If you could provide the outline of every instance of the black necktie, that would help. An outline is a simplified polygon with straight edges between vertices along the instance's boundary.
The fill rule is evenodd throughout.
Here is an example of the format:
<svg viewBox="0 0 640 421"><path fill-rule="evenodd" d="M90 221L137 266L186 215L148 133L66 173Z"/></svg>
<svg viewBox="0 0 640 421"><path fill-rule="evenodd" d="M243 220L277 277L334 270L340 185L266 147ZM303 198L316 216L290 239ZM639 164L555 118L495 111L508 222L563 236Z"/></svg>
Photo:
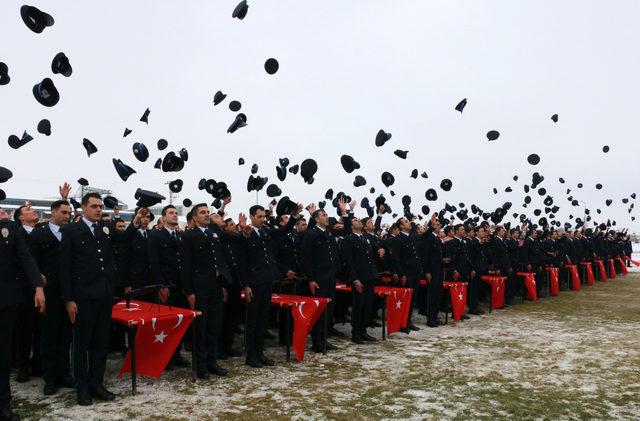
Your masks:
<svg viewBox="0 0 640 421"><path fill-rule="evenodd" d="M92 233L95 237L96 235L97 223L94 223L91 225L92 229Z"/></svg>
<svg viewBox="0 0 640 421"><path fill-rule="evenodd" d="M176 232L174 230L171 234L171 237L174 239L172 240L177 240Z"/></svg>

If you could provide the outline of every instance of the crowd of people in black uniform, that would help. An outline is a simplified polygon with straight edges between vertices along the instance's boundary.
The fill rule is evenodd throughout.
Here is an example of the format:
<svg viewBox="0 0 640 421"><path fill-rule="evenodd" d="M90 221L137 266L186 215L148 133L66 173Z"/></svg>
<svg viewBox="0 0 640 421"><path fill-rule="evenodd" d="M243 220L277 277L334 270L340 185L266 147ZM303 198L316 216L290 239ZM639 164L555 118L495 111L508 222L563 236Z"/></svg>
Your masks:
<svg viewBox="0 0 640 421"><path fill-rule="evenodd" d="M313 352L337 349L326 337L343 336L333 324L351 320L351 340L358 344L377 341L366 329L379 326L380 303L373 290L383 276L392 278L389 284L414 289L406 332L417 331L419 314L425 315L427 327L436 328L444 323L438 316L445 308L444 280L468 282L468 314L479 316L488 291L479 278L491 271L507 277L505 306L522 301L522 279L515 274L519 271L534 272L541 281L547 264L562 269L567 264L632 255L629 234L612 230L605 224L592 228L559 231L548 226L497 224L478 218L460 223L443 212L433 214L426 224L403 216L390 226L381 226L386 204L378 201L374 217L355 217L356 202L343 195L334 198L336 217L313 204L304 208L285 197L267 207L251 206L248 217L241 213L236 221L226 215L231 198L226 196L217 212L211 213L207 203L192 205L184 228L179 225L177 208L167 205L151 229L154 217L146 207L138 207L128 227L115 208L114 218L104 212L103 198L97 193L86 193L77 209L68 198L70 187L66 184L60 188L61 199L51 205L51 219L42 222L29 204L17 208L12 215L0 209L0 361L1 375L0 392L1 420L19 418L11 409L10 372L13 363L16 382L26 382L32 377L43 377L45 395L55 394L59 388L75 388L79 405L91 405L94 399L113 400L116 396L103 386L107 353L126 350L124 332L111 325L111 310L115 297L153 285L159 285L138 298L202 311L196 322L195 369L200 379L228 374L217 361L243 355L238 344L244 344L245 364L256 368L275 364L263 351L269 327L283 327L278 312L270 309L273 290L331 298L326 311L328 331L318 322L311 333ZM179 346L166 369L188 366L186 344ZM336 295L336 280L352 286L352 296ZM536 282L541 295L545 282ZM419 287L422 279L428 280L426 288Z"/></svg>

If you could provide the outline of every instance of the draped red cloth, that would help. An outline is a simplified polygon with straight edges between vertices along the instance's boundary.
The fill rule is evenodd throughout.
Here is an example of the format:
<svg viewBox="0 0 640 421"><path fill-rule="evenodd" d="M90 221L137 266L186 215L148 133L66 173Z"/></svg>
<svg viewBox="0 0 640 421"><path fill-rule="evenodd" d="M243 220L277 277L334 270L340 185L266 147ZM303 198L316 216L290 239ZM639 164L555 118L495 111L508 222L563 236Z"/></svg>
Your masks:
<svg viewBox="0 0 640 421"><path fill-rule="evenodd" d="M610 272L610 278L613 279L617 277L616 269L615 267L615 263L614 259L608 259L609 266Z"/></svg>
<svg viewBox="0 0 640 421"><path fill-rule="evenodd" d="M594 285L595 283L595 277L593 272L593 268L591 262L581 262L581 263L585 268L587 276L587 282L589 286Z"/></svg>
<svg viewBox="0 0 640 421"><path fill-rule="evenodd" d="M625 256L625 259L629 261L637 267L640 266L640 262L632 259L627 256Z"/></svg>
<svg viewBox="0 0 640 421"><path fill-rule="evenodd" d="M547 272L549 273L550 281L550 295L553 296L558 296L559 294L559 279L558 268L556 267L546 267Z"/></svg>
<svg viewBox="0 0 640 421"><path fill-rule="evenodd" d="M374 286L374 293L381 297L386 297L386 313L387 333L392 334L407 326L409 312L413 291L411 288L407 288L380 286ZM340 282L336 282L336 292L352 293L352 287Z"/></svg>
<svg viewBox="0 0 640 421"><path fill-rule="evenodd" d="M307 336L324 311L330 299L321 297L316 297L300 296L284 294L272 294L271 302L272 306L290 307L294 321L293 326L293 342L292 347L297 360L303 362Z"/></svg>
<svg viewBox="0 0 640 421"><path fill-rule="evenodd" d="M578 266L573 264L572 264L565 265L570 275L572 283L572 290L576 291L580 291L581 289L581 285L577 267Z"/></svg>
<svg viewBox="0 0 640 421"><path fill-rule="evenodd" d="M449 289L451 299L452 307L453 318L457 321L461 320L464 314L467 292L467 283L463 282L450 282L446 281L442 283L445 289Z"/></svg>
<svg viewBox="0 0 640 421"><path fill-rule="evenodd" d="M596 260L596 263L598 267L599 271L601 277L603 282L605 282L607 281L607 277L605 268L603 260Z"/></svg>
<svg viewBox="0 0 640 421"><path fill-rule="evenodd" d="M492 290L491 299L491 308L495 309L504 308L505 290L505 286L507 277L492 275L494 276L482 276L481 280L491 285Z"/></svg>
<svg viewBox="0 0 640 421"><path fill-rule="evenodd" d="M525 298L526 300L535 301L537 300L537 294L535 277L535 273L529 272L517 272L517 275L524 277L524 281L526 290Z"/></svg>
<svg viewBox="0 0 640 421"><path fill-rule="evenodd" d="M625 263L623 259L619 257L617 257L616 259L620 264L622 276L628 274L628 270Z"/></svg>
<svg viewBox="0 0 640 421"><path fill-rule="evenodd" d="M113 306L112 311L112 320L119 324L127 326L137 325L136 342L136 374L151 377L159 377L168 363L181 340L186 330L196 315L194 311L186 309L133 300L128 308L124 300ZM125 373L131 372L131 351L128 351L118 377L122 377Z"/></svg>

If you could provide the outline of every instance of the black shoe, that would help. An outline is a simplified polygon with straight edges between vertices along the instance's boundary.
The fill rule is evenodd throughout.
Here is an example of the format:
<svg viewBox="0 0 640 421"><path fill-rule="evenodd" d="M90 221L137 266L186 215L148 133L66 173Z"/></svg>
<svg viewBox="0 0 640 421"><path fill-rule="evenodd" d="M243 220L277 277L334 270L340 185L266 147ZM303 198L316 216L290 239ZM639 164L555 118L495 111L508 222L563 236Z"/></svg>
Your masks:
<svg viewBox="0 0 640 421"><path fill-rule="evenodd" d="M16 376L16 382L21 383L25 383L29 381L30 379L30 375L28 371L27 370L19 369Z"/></svg>
<svg viewBox="0 0 640 421"><path fill-rule="evenodd" d="M39 367L35 366L37 367L32 367L30 371L30 375L33 377L37 377L42 378L43 376L43 371L41 367Z"/></svg>
<svg viewBox="0 0 640 421"><path fill-rule="evenodd" d="M369 323L369 327L375 328L380 327L382 327L382 325L376 321L374 320Z"/></svg>
<svg viewBox="0 0 640 421"><path fill-rule="evenodd" d="M226 356L233 358L242 356L242 352L239 351L239 350L232 348L227 348L224 353L226 354Z"/></svg>
<svg viewBox="0 0 640 421"><path fill-rule="evenodd" d="M312 348L312 352L317 353L323 353L323 351L322 347L317 346L313 345Z"/></svg>
<svg viewBox="0 0 640 421"><path fill-rule="evenodd" d="M247 359L245 362L245 364L251 367L255 368L259 368L263 367L262 363L254 359Z"/></svg>
<svg viewBox="0 0 640 421"><path fill-rule="evenodd" d="M43 393L46 397L47 396L55 395L57 391L57 385L55 381L45 381L45 383L43 389Z"/></svg>
<svg viewBox="0 0 640 421"><path fill-rule="evenodd" d="M485 314L484 311L482 311L478 309L474 309L469 311L469 314L474 315L481 315Z"/></svg>
<svg viewBox="0 0 640 421"><path fill-rule="evenodd" d="M265 333L264 338L267 339L272 340L277 338L268 330L266 330Z"/></svg>
<svg viewBox="0 0 640 421"><path fill-rule="evenodd" d="M361 338L366 342L374 342L378 340L374 337L365 332L361 334Z"/></svg>
<svg viewBox="0 0 640 421"><path fill-rule="evenodd" d="M225 376L228 374L228 370L223 368L216 363L215 364L211 364L207 366L207 368L208 372L217 376Z"/></svg>
<svg viewBox="0 0 640 421"><path fill-rule="evenodd" d="M359 336L352 336L352 342L353 342L357 344L363 344L365 343L363 339Z"/></svg>
<svg viewBox="0 0 640 421"><path fill-rule="evenodd" d="M91 396L100 400L107 401L111 401L115 400L116 395L108 390L102 385L101 385L91 388L90 388L90 394Z"/></svg>
<svg viewBox="0 0 640 421"><path fill-rule="evenodd" d="M207 380L210 378L209 373L205 370L198 370L196 374L197 378L201 379L202 380Z"/></svg>
<svg viewBox="0 0 640 421"><path fill-rule="evenodd" d="M334 328L336 327L330 327L328 331L328 336L341 337L345 337L345 334Z"/></svg>
<svg viewBox="0 0 640 421"><path fill-rule="evenodd" d="M164 370L165 371L173 371L175 367L174 366L172 362L170 361L166 366Z"/></svg>
<svg viewBox="0 0 640 421"><path fill-rule="evenodd" d="M77 392L77 401L78 405L85 406L89 406L93 404L93 401L89 392L85 391L80 391L82 392Z"/></svg>
<svg viewBox="0 0 640 421"><path fill-rule="evenodd" d="M440 322L439 324L438 321L430 320L428 321L427 322L427 326L431 328L436 328L440 326Z"/></svg>
<svg viewBox="0 0 640 421"><path fill-rule="evenodd" d="M405 334L409 334L410 333L410 329L408 328L400 328L399 331L405 333Z"/></svg>
<svg viewBox="0 0 640 421"><path fill-rule="evenodd" d="M262 355L259 359L259 360L263 366L274 366L275 364L275 362L269 358L264 355Z"/></svg>
<svg viewBox="0 0 640 421"><path fill-rule="evenodd" d="M328 342L326 342L326 350L329 351L337 350L340 349L336 346Z"/></svg>
<svg viewBox="0 0 640 421"><path fill-rule="evenodd" d="M238 334L240 335L244 333L244 329L242 327L238 326L237 325L234 329L234 334Z"/></svg>
<svg viewBox="0 0 640 421"><path fill-rule="evenodd" d="M414 331L419 331L420 329L420 328L416 326L412 323L408 325L409 330Z"/></svg>
<svg viewBox="0 0 640 421"><path fill-rule="evenodd" d="M465 313L462 317L462 320L468 320L471 318L466 314Z"/></svg>
<svg viewBox="0 0 640 421"><path fill-rule="evenodd" d="M183 344L184 350L187 352L192 352L193 350L193 346L191 341L185 341Z"/></svg>
<svg viewBox="0 0 640 421"><path fill-rule="evenodd" d="M218 360L226 360L228 359L228 355L227 357L226 353L222 352L218 354L217 357Z"/></svg>
<svg viewBox="0 0 640 421"><path fill-rule="evenodd" d="M0 420L3 421L19 421L20 419L18 415L14 413L13 412L9 406L7 404L7 406L0 408Z"/></svg>
<svg viewBox="0 0 640 421"><path fill-rule="evenodd" d="M171 361L172 364L176 367L182 368L186 368L190 366L189 362L183 357L178 353L179 354L175 354Z"/></svg>
<svg viewBox="0 0 640 421"><path fill-rule="evenodd" d="M58 378L57 381L58 386L65 388L74 388L74 380L72 376L68 374Z"/></svg>

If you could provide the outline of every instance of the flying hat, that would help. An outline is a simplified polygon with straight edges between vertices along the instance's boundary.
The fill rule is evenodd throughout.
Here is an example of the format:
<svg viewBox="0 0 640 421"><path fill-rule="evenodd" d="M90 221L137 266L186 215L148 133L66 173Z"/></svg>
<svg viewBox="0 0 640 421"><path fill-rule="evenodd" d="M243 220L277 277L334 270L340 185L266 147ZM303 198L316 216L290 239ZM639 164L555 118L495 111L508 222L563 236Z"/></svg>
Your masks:
<svg viewBox="0 0 640 421"><path fill-rule="evenodd" d="M272 198L275 197L280 196L282 193L281 189L275 184L270 184L267 188L266 190L267 196Z"/></svg>
<svg viewBox="0 0 640 421"><path fill-rule="evenodd" d="M330 200L334 199L333 198L334 193L333 189L329 188L325 194L325 199Z"/></svg>
<svg viewBox="0 0 640 421"><path fill-rule="evenodd" d="M558 121L558 114L554 114L551 116L551 120L555 123L559 122Z"/></svg>
<svg viewBox="0 0 640 421"><path fill-rule="evenodd" d="M138 200L136 206L141 207L149 208L155 205L160 203L167 198L158 193L145 190L138 188L134 194L134 198Z"/></svg>
<svg viewBox="0 0 640 421"><path fill-rule="evenodd" d="M256 174L258 172L259 168L257 164L255 163L254 163L251 168L251 174Z"/></svg>
<svg viewBox="0 0 640 421"><path fill-rule="evenodd" d="M185 148L181 148L179 152L179 156L183 159L184 162L187 162L189 157L188 152Z"/></svg>
<svg viewBox="0 0 640 421"><path fill-rule="evenodd" d="M112 158L112 162L118 174L122 180L126 182L129 177L136 172L134 169L125 164L119 159Z"/></svg>
<svg viewBox="0 0 640 421"><path fill-rule="evenodd" d="M264 66L265 70L269 75L273 75L274 74L278 71L279 67L279 65L278 61L274 58L270 58L265 61L265 62Z"/></svg>
<svg viewBox="0 0 640 421"><path fill-rule="evenodd" d="M536 165L540 162L540 158L539 155L535 154L530 154L527 158L528 163L531 165Z"/></svg>
<svg viewBox="0 0 640 421"><path fill-rule="evenodd" d="M51 125L49 120L47 119L43 119L38 123L37 130L38 132L47 136L51 136Z"/></svg>
<svg viewBox="0 0 640 421"><path fill-rule="evenodd" d="M242 106L240 102L236 100L234 100L229 103L229 109L233 112L237 112L240 110Z"/></svg>
<svg viewBox="0 0 640 421"><path fill-rule="evenodd" d="M538 193L541 197L542 196L546 195L546 189L542 187L538 189Z"/></svg>
<svg viewBox="0 0 640 421"><path fill-rule="evenodd" d="M159 139L157 142L157 149L160 151L162 151L168 147L168 141L165 139Z"/></svg>
<svg viewBox="0 0 640 421"><path fill-rule="evenodd" d="M341 164L344 170L348 173L352 173L355 169L359 169L360 168L360 164L356 161L355 162L354 158L349 155L342 155L340 159Z"/></svg>
<svg viewBox="0 0 640 421"><path fill-rule="evenodd" d="M428 205L423 205L421 209L422 213L425 215L429 215L430 213L430 209Z"/></svg>
<svg viewBox="0 0 640 421"><path fill-rule="evenodd" d="M505 192L510 193L508 192L512 192L512 188L509 186L505 188Z"/></svg>
<svg viewBox="0 0 640 421"><path fill-rule="evenodd" d="M33 86L32 92L36 100L42 105L48 107L52 107L56 105L59 101L60 97L59 93L55 86L53 82L50 78L45 78L39 83Z"/></svg>
<svg viewBox="0 0 640 421"><path fill-rule="evenodd" d="M185 198L182 203L183 203L183 206L187 208L192 206L192 202L189 198Z"/></svg>
<svg viewBox="0 0 640 421"><path fill-rule="evenodd" d="M167 153L163 159L161 168L163 172L177 172L181 171L184 167L184 161L182 157L178 156L172 151Z"/></svg>
<svg viewBox="0 0 640 421"><path fill-rule="evenodd" d="M489 141L493 141L498 139L500 135L500 133L499 132L495 130L490 130L492 131L487 132L486 136Z"/></svg>
<svg viewBox="0 0 640 421"><path fill-rule="evenodd" d="M85 187L89 185L89 182L84 178L80 178L76 181L82 186L86 186Z"/></svg>
<svg viewBox="0 0 640 421"><path fill-rule="evenodd" d="M371 194L375 193L375 188L373 187L371 187L369 191L370 191Z"/></svg>
<svg viewBox="0 0 640 421"><path fill-rule="evenodd" d="M318 167L315 160L309 158L305 160L301 163L300 173L306 183L311 184L313 183L314 179L313 177L317 171Z"/></svg>
<svg viewBox="0 0 640 421"><path fill-rule="evenodd" d="M358 174L355 178L353 183L354 187L360 187L366 185L366 180L363 176L359 175Z"/></svg>
<svg viewBox="0 0 640 421"><path fill-rule="evenodd" d="M143 122L147 124L148 124L148 117L150 113L150 109L148 108L147 108L141 117L139 121Z"/></svg>
<svg viewBox="0 0 640 421"><path fill-rule="evenodd" d="M0 183L2 183L6 182L13 177L13 173L9 169L2 167L0 167Z"/></svg>
<svg viewBox="0 0 640 421"><path fill-rule="evenodd" d="M4 62L0 62L0 86L7 85L10 81L10 77L8 73L8 67Z"/></svg>
<svg viewBox="0 0 640 421"><path fill-rule="evenodd" d="M440 184L440 188L444 191L450 191L452 187L452 183L451 180L447 179L443 179Z"/></svg>
<svg viewBox="0 0 640 421"><path fill-rule="evenodd" d="M36 33L42 33L45 28L48 27L53 26L55 22L53 17L46 13L41 11L35 7L26 5L23 5L20 10L21 16L23 21L28 28L32 31Z"/></svg>
<svg viewBox="0 0 640 421"><path fill-rule="evenodd" d="M10 147L14 149L18 149L33 140L33 137L30 135L25 131L24 130L22 137L20 138L14 135L10 135L8 139L8 143Z"/></svg>
<svg viewBox="0 0 640 421"><path fill-rule="evenodd" d="M245 164L245 162L244 158L240 157L238 160L238 165L241 166Z"/></svg>
<svg viewBox="0 0 640 421"><path fill-rule="evenodd" d="M229 127L227 131L227 133L233 133L238 129L247 126L247 122L245 114L239 113L235 118L231 125Z"/></svg>
<svg viewBox="0 0 640 421"><path fill-rule="evenodd" d="M70 198L69 201L71 205L72 205L74 209L77 209L81 208L81 204L76 200L74 198Z"/></svg>
<svg viewBox="0 0 640 421"><path fill-rule="evenodd" d="M279 158L279 163L281 167L286 168L290 163L290 162L289 158L285 157L286 158Z"/></svg>
<svg viewBox="0 0 640 421"><path fill-rule="evenodd" d="M375 140L375 144L378 148L379 147L383 146L385 143L391 139L392 135L391 133L388 133L381 129L380 129L376 136Z"/></svg>
<svg viewBox="0 0 640 421"><path fill-rule="evenodd" d="M461 114L467 104L467 99L465 98L462 100L456 105L455 110L460 112Z"/></svg>
<svg viewBox="0 0 640 421"><path fill-rule="evenodd" d="M123 135L123 137L127 137L131 132L132 134L132 130L127 128L125 128Z"/></svg>
<svg viewBox="0 0 640 421"><path fill-rule="evenodd" d="M401 200L404 207L409 207L412 201L411 197L408 195L404 195Z"/></svg>
<svg viewBox="0 0 640 421"><path fill-rule="evenodd" d="M249 192L254 191L258 191L262 190L267 183L268 181L268 177L263 177L250 175L248 180L247 183L247 191Z"/></svg>
<svg viewBox="0 0 640 421"><path fill-rule="evenodd" d="M179 193L182 189L183 185L183 181L181 179L177 179L173 181L170 181L169 186L170 191L174 193Z"/></svg>
<svg viewBox="0 0 640 421"><path fill-rule="evenodd" d="M214 101L214 106L218 105L220 103L225 99L227 95L222 93L221 91L217 91L215 95L214 96L213 103Z"/></svg>
<svg viewBox="0 0 640 421"><path fill-rule="evenodd" d="M276 209L276 213L279 217L279 215L290 214L294 212L297 208L297 204L291 200L288 196L283 196L278 202Z"/></svg>
<svg viewBox="0 0 640 421"><path fill-rule="evenodd" d="M118 207L118 199L112 196L108 195L103 198L103 200L104 206L109 209L114 209L117 205Z"/></svg>
<svg viewBox="0 0 640 421"><path fill-rule="evenodd" d="M293 174L297 174L299 169L299 165L298 164L294 164L296 165L290 166L288 171Z"/></svg>
<svg viewBox="0 0 640 421"><path fill-rule="evenodd" d="M211 190L210 194L215 198L219 199L223 199L226 197L230 197L231 195L226 183L224 182L217 182L213 187ZM266 180L265 183L266 185Z"/></svg>
<svg viewBox="0 0 640 421"><path fill-rule="evenodd" d="M417 169L413 169L410 176L412 178L417 179L418 175L418 171Z"/></svg>
<svg viewBox="0 0 640 421"><path fill-rule="evenodd" d="M157 169L161 169L162 165L162 158L158 158L155 164L154 163L154 168Z"/></svg>
<svg viewBox="0 0 640 421"><path fill-rule="evenodd" d="M611 148L607 145L603 146L602 150L604 153L608 153L610 149Z"/></svg>
<svg viewBox="0 0 640 421"><path fill-rule="evenodd" d="M425 172L427 171L421 173L421 177L426 179L427 177L428 179L428 174Z"/></svg>
<svg viewBox="0 0 640 421"><path fill-rule="evenodd" d="M324 209L326 205L326 201L322 200L324 201L319 201L318 204L319 209Z"/></svg>
<svg viewBox="0 0 640 421"><path fill-rule="evenodd" d="M434 201L438 199L437 192L432 187L425 192L425 198L430 201Z"/></svg>
<svg viewBox="0 0 640 421"><path fill-rule="evenodd" d="M137 142L135 143L134 143L132 147L134 156L141 162L145 162L148 158L149 157L149 153L146 147L143 143Z"/></svg>
<svg viewBox="0 0 640 421"><path fill-rule="evenodd" d="M59 52L54 58L51 65L52 72L55 74L61 74L66 77L70 77L73 71L72 67L69 60L63 52Z"/></svg>
<svg viewBox="0 0 640 421"><path fill-rule="evenodd" d="M240 20L243 20L246 15L248 11L248 7L249 7L246 0L242 0L234 9L232 13L232 18L236 18Z"/></svg>
<svg viewBox="0 0 640 421"><path fill-rule="evenodd" d="M389 187L394 184L395 180L394 176L390 173L385 171L385 172L382 173L381 178L382 183L387 187Z"/></svg>
<svg viewBox="0 0 640 421"><path fill-rule="evenodd" d="M216 198L212 201L211 206L213 207L217 209L218 209L222 206L222 202L221 200L222 199Z"/></svg>
<svg viewBox="0 0 640 421"><path fill-rule="evenodd" d="M276 169L277 176L280 181L284 181L286 179L287 171L285 167L283 167L277 166Z"/></svg>

